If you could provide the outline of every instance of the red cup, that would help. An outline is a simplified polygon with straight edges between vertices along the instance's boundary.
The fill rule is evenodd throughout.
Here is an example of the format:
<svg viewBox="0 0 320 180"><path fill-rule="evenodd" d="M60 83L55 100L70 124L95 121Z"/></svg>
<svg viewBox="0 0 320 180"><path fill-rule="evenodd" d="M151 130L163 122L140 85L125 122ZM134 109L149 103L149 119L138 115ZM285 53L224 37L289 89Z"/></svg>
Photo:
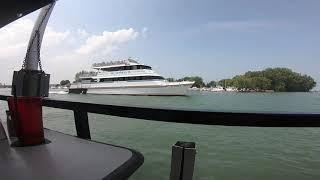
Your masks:
<svg viewBox="0 0 320 180"><path fill-rule="evenodd" d="M44 143L44 134L42 116L42 102L40 97L10 97L8 100L9 109L11 113L14 128L20 144L22 146L35 145Z"/></svg>

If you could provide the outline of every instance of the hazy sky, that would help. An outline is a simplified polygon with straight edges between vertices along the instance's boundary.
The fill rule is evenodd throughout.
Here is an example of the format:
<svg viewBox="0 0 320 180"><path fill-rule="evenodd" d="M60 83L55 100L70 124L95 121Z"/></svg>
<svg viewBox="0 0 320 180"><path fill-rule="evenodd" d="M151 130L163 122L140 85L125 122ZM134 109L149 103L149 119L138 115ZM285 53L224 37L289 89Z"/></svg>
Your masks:
<svg viewBox="0 0 320 180"><path fill-rule="evenodd" d="M89 69L92 63L130 57L136 58L142 63L150 65L158 72L166 77L173 77L177 78L188 75L198 75L203 77L206 81L226 78L252 70L260 70L267 67L289 67L296 71L309 74L320 84L320 21L320 0L270 0L266 1L250 0L189 0L129 0L93 0L87 1L58 0L50 18L44 39L41 55L45 71L51 74L51 82L56 83L63 79L73 80L74 73L83 69ZM0 29L0 74L2 82L10 83L13 69L20 70L22 61L25 55L27 44L32 27L38 13L38 11Z"/></svg>

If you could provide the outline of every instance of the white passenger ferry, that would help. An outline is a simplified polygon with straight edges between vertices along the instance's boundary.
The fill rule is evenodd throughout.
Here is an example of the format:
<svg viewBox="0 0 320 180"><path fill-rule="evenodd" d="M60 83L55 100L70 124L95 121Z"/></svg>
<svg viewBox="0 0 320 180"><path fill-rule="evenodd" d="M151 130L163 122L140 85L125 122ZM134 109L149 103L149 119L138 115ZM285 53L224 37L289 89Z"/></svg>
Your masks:
<svg viewBox="0 0 320 180"><path fill-rule="evenodd" d="M81 76L78 82L71 84L69 89L69 93L96 94L124 95L139 95L162 96L182 96L187 95L187 90L192 86L194 82L187 81L177 82L169 82L161 76L152 70L153 69L149 66L141 64L134 60L129 58L128 60L116 61L99 63L93 64L93 68L97 72L90 76Z"/></svg>

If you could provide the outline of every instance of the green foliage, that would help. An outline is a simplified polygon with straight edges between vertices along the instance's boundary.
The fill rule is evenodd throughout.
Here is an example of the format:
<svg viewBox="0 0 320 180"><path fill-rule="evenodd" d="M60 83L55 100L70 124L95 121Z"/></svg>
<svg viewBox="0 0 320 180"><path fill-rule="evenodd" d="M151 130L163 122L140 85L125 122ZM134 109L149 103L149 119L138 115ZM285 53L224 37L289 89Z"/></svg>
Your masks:
<svg viewBox="0 0 320 180"><path fill-rule="evenodd" d="M310 90L317 85L312 77L294 72L290 69L286 68L268 68L261 71L247 71L244 75L240 75L236 76L231 79L231 85L238 88L238 89L262 91L267 90L273 90L277 92L306 92Z"/></svg>
<svg viewBox="0 0 320 180"><path fill-rule="evenodd" d="M1 84L3 83L0 83L0 88L11 88L11 85L6 85L5 83Z"/></svg>
<svg viewBox="0 0 320 180"><path fill-rule="evenodd" d="M86 71L82 70L84 71L77 72L75 76L75 82L79 82L79 77L89 76L93 76L97 75L97 72L93 71Z"/></svg>
<svg viewBox="0 0 320 180"><path fill-rule="evenodd" d="M68 80L62 80L60 83L61 86L65 86L70 84L70 81Z"/></svg>
<svg viewBox="0 0 320 180"><path fill-rule="evenodd" d="M180 81L192 81L196 82L191 86L194 87L200 88L205 86L205 84L202 78L198 76L191 76L189 77L185 77L181 79L177 80Z"/></svg>
<svg viewBox="0 0 320 180"><path fill-rule="evenodd" d="M173 78L167 78L165 79L169 82L174 82L177 81Z"/></svg>
<svg viewBox="0 0 320 180"><path fill-rule="evenodd" d="M227 87L232 86L232 80L230 79L223 79L219 81L218 80L218 85L223 87Z"/></svg>
<svg viewBox="0 0 320 180"><path fill-rule="evenodd" d="M207 86L205 87L216 87L217 86L217 82L215 81L211 81L205 85Z"/></svg>

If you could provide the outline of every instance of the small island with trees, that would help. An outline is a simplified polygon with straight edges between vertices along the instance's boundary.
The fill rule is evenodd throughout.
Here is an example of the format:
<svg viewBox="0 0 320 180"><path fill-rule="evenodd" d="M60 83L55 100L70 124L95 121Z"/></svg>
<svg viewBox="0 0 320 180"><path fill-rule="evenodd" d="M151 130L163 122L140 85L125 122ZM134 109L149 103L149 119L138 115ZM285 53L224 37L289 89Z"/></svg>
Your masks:
<svg viewBox="0 0 320 180"><path fill-rule="evenodd" d="M181 81L186 80L191 81L195 81L193 87L200 88L209 88L219 86L224 87L222 88L232 87L236 89L241 92L264 92L268 91L279 92L308 92L316 86L316 82L311 76L305 75L295 72L288 68L268 68L261 71L249 71L241 75L237 75L230 79L223 79L219 81L211 81L206 84L200 76L185 77L177 80L170 78L166 79L169 81Z"/></svg>

